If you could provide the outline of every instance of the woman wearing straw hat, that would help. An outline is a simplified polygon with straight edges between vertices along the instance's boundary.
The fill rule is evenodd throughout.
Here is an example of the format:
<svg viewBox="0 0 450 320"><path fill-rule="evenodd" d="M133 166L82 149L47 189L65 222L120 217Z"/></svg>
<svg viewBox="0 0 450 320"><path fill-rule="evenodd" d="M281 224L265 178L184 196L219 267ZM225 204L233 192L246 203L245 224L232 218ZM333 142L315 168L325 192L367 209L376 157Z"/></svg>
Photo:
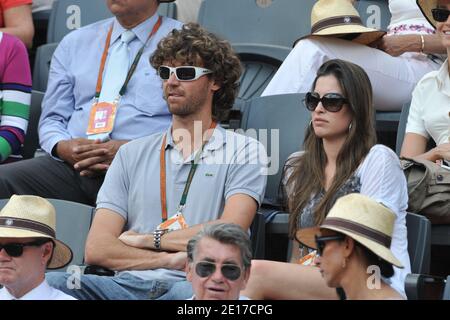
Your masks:
<svg viewBox="0 0 450 320"><path fill-rule="evenodd" d="M417 157L450 166L450 64L448 58L439 70L429 73L422 78L413 92L411 104L403 143L401 151L401 155L405 157ZM442 41L442 45L447 49L447 55L450 55L450 0L418 0L417 3L425 16L435 28ZM427 151L427 143L431 136L437 147Z"/></svg>
<svg viewBox="0 0 450 320"><path fill-rule="evenodd" d="M438 69L442 62L439 57L430 54L445 52L431 25L424 19L416 5L414 0L389 0L389 5L392 16L386 37L381 31L365 27L362 23L358 13L350 0L318 0L312 9L311 18L312 23L311 34L299 40L263 93L263 96L298 92L302 93L307 92L317 70L325 61L336 58L350 61L362 67L368 74L372 84L374 93L374 105L377 110L400 110L403 104L410 101L411 92L420 78L426 73Z"/></svg>
<svg viewBox="0 0 450 320"><path fill-rule="evenodd" d="M304 145L304 152L291 155L285 166L285 185L288 207L290 213L289 236L292 240L291 263L260 260L252 261L251 275L243 295L256 299L314 299L337 298L336 291L329 288L323 280L318 270L310 265L314 260L314 253L300 245L294 238L296 231L301 228L315 227L321 224L337 199L349 193L360 193L378 200L388 206L396 215L391 249L406 268L400 269L396 268L392 281L392 287L400 293L404 293L404 280L411 267L407 250L406 211L408 198L406 180L400 165L399 159L393 151L385 146L375 144L376 138L374 123L371 86L368 76L362 68L350 62L336 59L327 61L321 66L313 83L311 92L307 93L304 103L306 108L311 111L312 120L306 131Z"/></svg>
<svg viewBox="0 0 450 320"><path fill-rule="evenodd" d="M55 238L56 215L53 205L42 197L23 195L19 196L13 195L0 213L0 285L4 286L0 291L0 300L75 300L74 298L48 285L45 279L46 268L51 269L61 268L69 264L72 259L72 251L67 245Z"/></svg>
<svg viewBox="0 0 450 320"><path fill-rule="evenodd" d="M297 241L313 249L317 250L318 254L315 260L317 266L327 285L334 288L342 288L348 300L361 300L404 299L401 295L387 284L384 279L390 278L394 273L393 265L403 269L402 264L395 256L390 249L395 218L395 214L385 206L366 196L359 194L349 194L337 200L320 227L301 229L297 231L296 236Z"/></svg>

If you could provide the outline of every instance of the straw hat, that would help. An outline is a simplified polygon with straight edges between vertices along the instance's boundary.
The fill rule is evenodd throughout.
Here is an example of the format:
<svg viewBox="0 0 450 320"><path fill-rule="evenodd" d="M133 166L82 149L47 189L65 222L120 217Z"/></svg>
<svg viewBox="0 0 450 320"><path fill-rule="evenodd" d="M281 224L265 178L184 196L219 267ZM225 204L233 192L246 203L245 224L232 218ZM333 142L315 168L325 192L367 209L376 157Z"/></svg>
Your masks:
<svg viewBox="0 0 450 320"><path fill-rule="evenodd" d="M354 34L356 37L350 40L362 44L367 45L377 40L383 36L386 32L370 28L364 26L357 11L350 0L318 0L313 6L311 14L311 34L308 35L301 38L296 41L313 36L333 36L337 37L341 36Z"/></svg>
<svg viewBox="0 0 450 320"><path fill-rule="evenodd" d="M320 227L300 229L296 232L296 238L299 242L311 248L316 249L315 236L320 233L320 229L326 229L333 230L346 235L358 242L365 247L384 260L400 268L403 268L402 264L393 254L390 249L395 218L395 214L387 207L364 195L353 193L339 198Z"/></svg>
<svg viewBox="0 0 450 320"><path fill-rule="evenodd" d="M416 0L417 4L425 17L434 28L436 28L436 24L437 24L436 20L434 20L431 10L437 7L437 0Z"/></svg>
<svg viewBox="0 0 450 320"><path fill-rule="evenodd" d="M20 195L13 195L8 202L0 212L0 238L20 238L37 237L50 238L55 242L55 246L53 254L47 269L55 269L63 267L71 262L73 255L72 250L65 244L55 238L56 215L54 206L47 200L38 196Z"/></svg>

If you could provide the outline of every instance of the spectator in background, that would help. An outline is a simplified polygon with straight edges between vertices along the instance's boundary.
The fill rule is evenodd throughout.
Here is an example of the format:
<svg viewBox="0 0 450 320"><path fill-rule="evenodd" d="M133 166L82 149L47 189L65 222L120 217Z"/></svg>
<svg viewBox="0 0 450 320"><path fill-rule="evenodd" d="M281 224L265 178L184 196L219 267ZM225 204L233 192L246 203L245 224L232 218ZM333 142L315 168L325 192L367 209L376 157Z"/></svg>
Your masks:
<svg viewBox="0 0 450 320"><path fill-rule="evenodd" d="M175 2L177 6L177 19L185 23L192 22L197 22L198 20L198 15L201 4L204 0L176 0Z"/></svg>
<svg viewBox="0 0 450 320"><path fill-rule="evenodd" d="M14 194L31 194L49 198L64 199L94 205L98 191L111 162L120 146L131 140L165 130L169 125L171 117L162 93L162 83L155 71L148 63L149 56L156 48L158 42L172 30L181 26L180 22L157 14L159 0L135 0L119 1L107 0L106 4L115 17L89 25L69 33L59 44L54 54L50 68L48 86L42 105L42 112L39 125L39 135L41 147L46 151L47 155L6 165L0 167L0 198L7 198ZM134 60L139 62L124 91L120 91ZM142 56L138 60L138 51L143 50ZM97 129L103 129L97 134Z"/></svg>
<svg viewBox="0 0 450 320"><path fill-rule="evenodd" d="M25 134L27 129L31 96L31 74L27 51L23 43L16 37L0 31L0 163L9 162L20 159L21 146L24 142Z"/></svg>
<svg viewBox="0 0 450 320"><path fill-rule="evenodd" d="M327 61L321 66L313 83L311 92L306 94L305 105L311 112L312 120L305 133L304 152L292 154L285 165L285 188L290 215L289 226L289 235L292 240L298 228L306 228L320 225L337 199L349 193L362 193L388 206L396 215L392 241L390 248L405 268L401 269L396 268L390 283L394 289L403 294L405 277L411 271L407 247L406 213L408 197L406 181L398 158L392 150L385 146L375 144L376 138L373 113L372 90L369 78L362 68L352 63L337 59ZM337 298L336 292L327 287L317 268L311 267L315 252L309 250L293 240L292 244L291 263L259 260L252 261L251 275L243 294L253 299L310 299Z"/></svg>
<svg viewBox="0 0 450 320"><path fill-rule="evenodd" d="M205 226L202 230L189 241L187 247L187 280L192 283L194 293L193 300L244 300L249 299L240 295L240 291L244 289L250 274L251 256L251 242L248 233L239 226L235 224L231 224L219 223Z"/></svg>
<svg viewBox="0 0 450 320"><path fill-rule="evenodd" d="M21 196L13 195L0 213L0 283L3 287L0 291L0 300L74 300L74 298L49 286L45 279L45 269L57 269L68 265L72 259L72 251L67 245L55 238L56 215L54 206L45 199L35 196Z"/></svg>
<svg viewBox="0 0 450 320"><path fill-rule="evenodd" d="M440 67L443 59L433 54L446 52L432 27L422 15L414 0L389 0L389 6L392 16L387 34L378 40L372 36L375 31L362 26L358 13L349 0L318 0L311 12L312 28L311 35L300 39L283 63L265 90L263 96L298 92L302 93L307 92L317 70L325 61L336 58L347 60L361 66L367 73L372 83L374 95L374 106L379 110L400 110L403 104L410 101L411 93L418 81L423 75Z"/></svg>
<svg viewBox="0 0 450 320"><path fill-rule="evenodd" d="M348 300L403 300L404 298L381 278L388 279L394 274L393 265L403 269L402 263L394 256L390 248L396 215L385 206L368 197L356 193L344 196L338 199L321 225L316 227L297 230L296 239L302 244L317 251L315 262L328 286L334 288L342 288Z"/></svg>
<svg viewBox="0 0 450 320"><path fill-rule="evenodd" d="M450 64L448 58L439 70L429 73L422 78L413 92L411 104L405 133L406 132L401 151L401 156L408 157L418 157L442 164L450 165ZM426 1L417 1L425 16L436 29L447 52L447 58L450 54L450 0ZM430 138L435 142L436 147L427 151L427 143Z"/></svg>
<svg viewBox="0 0 450 320"><path fill-rule="evenodd" d="M34 28L31 9L32 0L0 0L0 32L8 33L16 36L23 41L28 48L32 47L34 32Z"/></svg>

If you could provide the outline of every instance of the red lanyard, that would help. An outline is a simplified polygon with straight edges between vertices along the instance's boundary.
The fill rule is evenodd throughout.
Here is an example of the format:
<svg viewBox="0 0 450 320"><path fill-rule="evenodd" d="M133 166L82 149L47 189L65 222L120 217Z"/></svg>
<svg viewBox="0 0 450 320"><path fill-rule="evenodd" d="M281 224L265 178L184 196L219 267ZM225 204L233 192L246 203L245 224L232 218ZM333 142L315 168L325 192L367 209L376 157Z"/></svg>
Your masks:
<svg viewBox="0 0 450 320"><path fill-rule="evenodd" d="M135 58L129 70L125 81L119 93L120 97L124 94L127 86L134 72L141 57L145 47L150 39L158 30L161 25L163 17L159 16L157 21L154 26L145 43L141 48ZM113 29L113 24L109 30L106 40L105 45L102 56L100 66L96 88L95 99L99 98L102 88L102 84L103 80L102 79L109 48Z"/></svg>
<svg viewBox="0 0 450 320"><path fill-rule="evenodd" d="M162 143L160 151L160 190L161 202L162 218L162 222L166 221L168 217L167 212L166 184L166 164L165 155L166 137L165 133ZM179 204L178 211L180 211L185 205L187 198L188 192L200 159L200 157L204 147L208 141L208 138L202 143L202 147L196 155L193 161L191 161L191 167L184 190ZM217 124L214 120L208 130L214 129Z"/></svg>

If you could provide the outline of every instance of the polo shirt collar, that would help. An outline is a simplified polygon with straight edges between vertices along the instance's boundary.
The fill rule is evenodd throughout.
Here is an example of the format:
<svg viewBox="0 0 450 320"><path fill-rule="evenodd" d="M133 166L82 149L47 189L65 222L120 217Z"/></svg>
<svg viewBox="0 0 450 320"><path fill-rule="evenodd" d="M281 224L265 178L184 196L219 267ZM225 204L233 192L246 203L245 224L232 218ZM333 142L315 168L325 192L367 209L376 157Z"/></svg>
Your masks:
<svg viewBox="0 0 450 320"><path fill-rule="evenodd" d="M204 150L213 151L217 150L224 146L226 143L226 130L219 125L221 124L217 124L217 125L213 133L213 134L207 143L204 148ZM165 150L169 147L174 148L175 144L173 140L172 131L172 126L171 126L167 129L166 134L166 141Z"/></svg>
<svg viewBox="0 0 450 320"><path fill-rule="evenodd" d="M140 41L142 45L145 43L148 37L159 17L158 13L155 13L154 15L135 27L131 29L135 34ZM115 17L113 25L113 30L111 38L111 45L117 41L121 35L126 30L118 21Z"/></svg>
<svg viewBox="0 0 450 320"><path fill-rule="evenodd" d="M448 69L449 65L448 64L448 58L447 58L438 71L436 78L438 85L439 90L443 92L445 94L449 96L450 96L450 77Z"/></svg>

